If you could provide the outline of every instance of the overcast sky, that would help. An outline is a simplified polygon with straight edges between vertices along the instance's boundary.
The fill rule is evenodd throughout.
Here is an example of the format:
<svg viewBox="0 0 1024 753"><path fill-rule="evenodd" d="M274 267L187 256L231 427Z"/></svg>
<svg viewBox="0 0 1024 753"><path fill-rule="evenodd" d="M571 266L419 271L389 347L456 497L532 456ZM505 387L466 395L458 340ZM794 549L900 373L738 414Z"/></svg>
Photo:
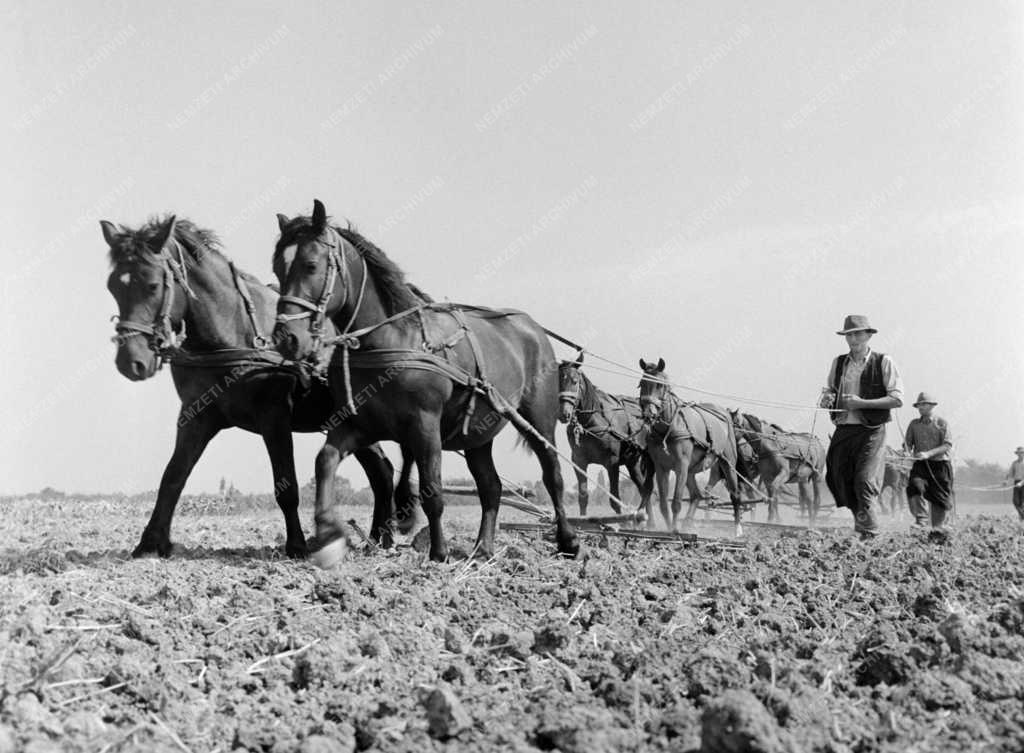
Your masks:
<svg viewBox="0 0 1024 753"><path fill-rule="evenodd" d="M277 212L309 214L315 196L338 218L350 218L434 297L525 309L541 323L625 364L660 355L677 381L726 395L806 405L815 403L831 358L845 348L835 333L847 313L867 313L880 331L871 344L896 358L910 398L922 389L935 393L954 430L957 455L1007 463L1024 439L1024 340L1021 335L1024 102L1024 10L1016 2L614 2L280 3L56 2L13 0L3 6L3 128L5 275L0 325L4 343L0 494L54 487L83 492L154 489L171 452L178 401L166 369L147 383L130 383L115 371L102 218L136 227L154 213L174 212L222 234L227 251L242 267L269 281ZM222 475L247 492L271 490L270 469L259 437L231 430L217 437L197 467L186 491L214 490ZM749 409L794 429L826 435L829 423L811 412L749 405ZM499 443L498 471L517 479L538 477L536 461L511 449L510 429ZM297 440L298 476L309 478L319 436ZM633 394L637 378L590 372L600 386ZM465 476L463 460L448 455L445 473ZM362 471L350 460L340 471L362 487ZM904 426L915 413L908 400L899 414Z"/></svg>

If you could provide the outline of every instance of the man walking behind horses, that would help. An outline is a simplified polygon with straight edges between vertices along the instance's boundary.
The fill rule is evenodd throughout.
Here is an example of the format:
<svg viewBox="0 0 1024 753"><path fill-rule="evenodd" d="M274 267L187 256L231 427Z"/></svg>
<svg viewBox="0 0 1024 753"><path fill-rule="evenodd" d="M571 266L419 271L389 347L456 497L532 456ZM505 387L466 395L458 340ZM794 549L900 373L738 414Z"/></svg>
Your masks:
<svg viewBox="0 0 1024 753"><path fill-rule="evenodd" d="M948 538L948 530L945 525L946 515L951 508L952 492L952 470L949 453L952 445L948 424L943 418L933 415L934 406L938 403L927 393L921 392L914 404L921 416L911 421L907 428L904 446L912 455L914 463L911 469L907 490L908 503L917 525L928 526L928 513L925 506L925 499L929 504L932 529L929 533L929 541L942 542Z"/></svg>
<svg viewBox="0 0 1024 753"><path fill-rule="evenodd" d="M877 535L878 529L874 511L879 495L885 456L886 425L891 419L891 410L902 406L903 381L891 357L871 350L867 343L877 330L872 328L866 316L848 315L839 334L845 337L850 352L837 356L833 361L827 377L820 404L823 408L833 408L832 420L836 427L827 452L826 483L838 507L848 507L854 513L855 529L862 539L870 539Z"/></svg>
<svg viewBox="0 0 1024 753"><path fill-rule="evenodd" d="M1006 480L1012 482L1013 486L1012 495L1012 501L1015 508L1018 513L1020 520L1024 521L1024 446L1018 446L1015 452L1017 458L1011 465Z"/></svg>

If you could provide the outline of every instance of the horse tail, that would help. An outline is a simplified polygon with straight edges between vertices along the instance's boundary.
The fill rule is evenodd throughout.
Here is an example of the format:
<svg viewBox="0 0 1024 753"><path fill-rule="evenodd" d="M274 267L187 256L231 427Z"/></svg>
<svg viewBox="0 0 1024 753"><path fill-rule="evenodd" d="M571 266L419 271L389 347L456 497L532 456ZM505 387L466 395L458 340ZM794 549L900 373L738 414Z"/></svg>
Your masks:
<svg viewBox="0 0 1024 753"><path fill-rule="evenodd" d="M516 449L532 454L534 453L533 449L522 432L517 432L514 445Z"/></svg>
<svg viewBox="0 0 1024 753"><path fill-rule="evenodd" d="M639 470L640 470L642 482L642 493L649 494L653 492L654 481L656 468L653 460L649 452L645 449L640 452Z"/></svg>

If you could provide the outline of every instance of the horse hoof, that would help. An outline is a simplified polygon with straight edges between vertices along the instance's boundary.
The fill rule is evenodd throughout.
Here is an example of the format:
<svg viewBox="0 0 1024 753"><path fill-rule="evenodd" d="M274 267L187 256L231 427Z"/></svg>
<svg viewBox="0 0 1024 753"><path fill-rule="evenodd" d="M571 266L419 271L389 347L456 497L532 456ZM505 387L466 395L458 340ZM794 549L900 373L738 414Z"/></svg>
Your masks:
<svg viewBox="0 0 1024 753"><path fill-rule="evenodd" d="M334 567L341 563L347 555L349 547L347 542L342 538L336 538L311 554L310 558L316 566L322 569L329 569Z"/></svg>
<svg viewBox="0 0 1024 753"><path fill-rule="evenodd" d="M436 549L431 548L429 555L429 560L436 562L444 562L448 560L448 554L447 547Z"/></svg>
<svg viewBox="0 0 1024 753"><path fill-rule="evenodd" d="M286 556L291 559L304 559L308 557L309 553L308 548L304 541L301 545L295 544L286 544L285 551Z"/></svg>
<svg viewBox="0 0 1024 753"><path fill-rule="evenodd" d="M576 559L578 556L581 549L579 539L575 536L567 541L559 543L558 548L559 554L571 559Z"/></svg>
<svg viewBox="0 0 1024 753"><path fill-rule="evenodd" d="M169 558L173 552L173 545L169 541L165 544L158 544L144 541L139 543L132 552L131 558L138 559L150 557Z"/></svg>

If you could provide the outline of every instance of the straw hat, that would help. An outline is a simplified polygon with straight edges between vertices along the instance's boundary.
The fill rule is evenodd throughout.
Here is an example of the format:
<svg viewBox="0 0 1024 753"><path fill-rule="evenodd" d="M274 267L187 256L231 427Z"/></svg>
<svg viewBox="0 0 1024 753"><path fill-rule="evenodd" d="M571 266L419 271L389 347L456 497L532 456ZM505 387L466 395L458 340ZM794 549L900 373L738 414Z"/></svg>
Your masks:
<svg viewBox="0 0 1024 753"><path fill-rule="evenodd" d="M929 393L924 392L920 392L916 400L913 404L913 407L917 407L922 404L926 404L937 405L938 401L933 398Z"/></svg>

